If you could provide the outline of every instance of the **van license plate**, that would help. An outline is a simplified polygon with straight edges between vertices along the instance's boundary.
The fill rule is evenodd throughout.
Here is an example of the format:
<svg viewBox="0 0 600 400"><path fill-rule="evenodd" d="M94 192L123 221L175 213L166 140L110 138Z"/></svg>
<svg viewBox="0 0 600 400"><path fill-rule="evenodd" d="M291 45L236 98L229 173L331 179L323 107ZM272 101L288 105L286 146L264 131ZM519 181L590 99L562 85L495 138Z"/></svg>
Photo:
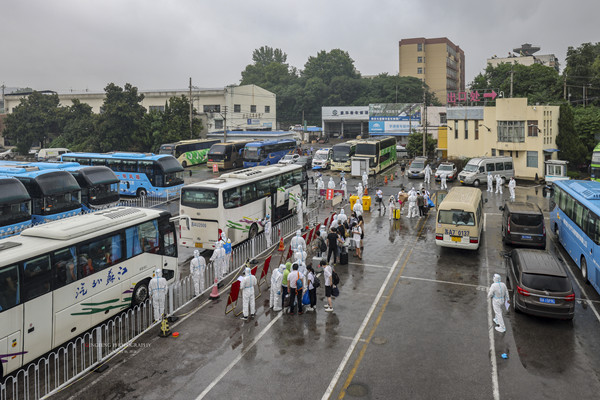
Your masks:
<svg viewBox="0 0 600 400"><path fill-rule="evenodd" d="M462 237L454 236L452 236L451 239L453 242L460 242L462 241Z"/></svg>
<svg viewBox="0 0 600 400"><path fill-rule="evenodd" d="M462 180L460 180L461 185L463 183L465 182Z"/></svg>
<svg viewBox="0 0 600 400"><path fill-rule="evenodd" d="M528 235L522 235L522 239L527 239L531 240L532 238L532 236Z"/></svg>
<svg viewBox="0 0 600 400"><path fill-rule="evenodd" d="M555 299L549 298L545 298L541 297L540 300L541 303L554 304L555 304Z"/></svg>
<svg viewBox="0 0 600 400"><path fill-rule="evenodd" d="M195 243L195 247L199 248L203 248L203 244L201 243Z"/></svg>

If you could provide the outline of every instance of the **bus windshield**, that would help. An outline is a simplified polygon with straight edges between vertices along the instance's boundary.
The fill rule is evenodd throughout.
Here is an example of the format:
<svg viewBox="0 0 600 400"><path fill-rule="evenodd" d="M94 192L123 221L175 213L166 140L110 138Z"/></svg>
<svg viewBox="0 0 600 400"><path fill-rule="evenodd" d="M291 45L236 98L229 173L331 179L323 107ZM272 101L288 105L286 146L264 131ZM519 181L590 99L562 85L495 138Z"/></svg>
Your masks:
<svg viewBox="0 0 600 400"><path fill-rule="evenodd" d="M80 207L81 202L80 197L80 190L72 191L60 193L44 196L43 201L43 211L42 209L44 215L50 215L75 209Z"/></svg>
<svg viewBox="0 0 600 400"><path fill-rule="evenodd" d="M371 143L358 143L356 147L356 154L365 155L375 156L376 154L376 145Z"/></svg>
<svg viewBox="0 0 600 400"><path fill-rule="evenodd" d="M175 146L173 145L163 145L160 147L159 154L174 155L175 150Z"/></svg>
<svg viewBox="0 0 600 400"><path fill-rule="evenodd" d="M468 164L464 167L463 171L470 172L477 172L478 170L478 166L475 164Z"/></svg>
<svg viewBox="0 0 600 400"><path fill-rule="evenodd" d="M196 208L200 208L204 209L209 208L217 208L219 203L218 200L218 190L214 189L202 188L185 188L182 190L181 201L181 205Z"/></svg>
<svg viewBox="0 0 600 400"><path fill-rule="evenodd" d="M347 161L350 157L350 146L348 145L341 145L339 146L334 146L333 149L333 154L332 158L334 162L343 162Z"/></svg>
<svg viewBox="0 0 600 400"><path fill-rule="evenodd" d="M95 206L104 205L115 202L118 202L120 198L119 191L119 183L108 183L106 184L100 184L93 186L89 188L89 200L90 204Z"/></svg>
<svg viewBox="0 0 600 400"><path fill-rule="evenodd" d="M438 223L456 225L475 226L475 221L473 212L468 212L461 210L440 210L438 214Z"/></svg>
<svg viewBox="0 0 600 400"><path fill-rule="evenodd" d="M7 204L0 204L0 226L5 226L14 224L25 221L31 220L31 200L26 200L28 201L24 201Z"/></svg>
<svg viewBox="0 0 600 400"><path fill-rule="evenodd" d="M260 161L260 155L259 148L257 147L246 147L244 150L244 160L253 161Z"/></svg>
<svg viewBox="0 0 600 400"><path fill-rule="evenodd" d="M598 151L592 153L592 157L591 162L595 164L600 164L600 152L596 152Z"/></svg>

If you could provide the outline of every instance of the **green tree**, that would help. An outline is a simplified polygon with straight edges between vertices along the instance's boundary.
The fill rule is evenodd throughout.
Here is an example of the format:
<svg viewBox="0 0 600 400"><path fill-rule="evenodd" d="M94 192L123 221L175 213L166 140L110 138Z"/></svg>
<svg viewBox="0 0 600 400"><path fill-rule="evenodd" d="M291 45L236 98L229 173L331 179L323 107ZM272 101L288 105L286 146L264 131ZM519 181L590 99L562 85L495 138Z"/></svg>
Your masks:
<svg viewBox="0 0 600 400"><path fill-rule="evenodd" d="M411 134L410 133L406 149L410 156L414 156L423 155L423 132L415 132ZM436 140L431 137L432 136L427 135L426 142L426 146L427 154L430 155L434 153L436 145Z"/></svg>
<svg viewBox="0 0 600 400"><path fill-rule="evenodd" d="M286 64L287 60L287 54L280 49L274 49L268 46L263 46L253 51L252 58L255 65L260 65L264 66L268 65L272 63L282 64Z"/></svg>
<svg viewBox="0 0 600 400"><path fill-rule="evenodd" d="M148 147L147 135L141 128L146 109L140 104L144 97L144 94L138 94L137 88L128 83L122 88L110 82L105 88L106 96L103 106L103 112L100 114L97 127L99 151L103 152L123 150L124 151L145 151Z"/></svg>
<svg viewBox="0 0 600 400"><path fill-rule="evenodd" d="M329 52L321 51L314 57L311 56L305 64L302 74L306 79L317 78L322 80L325 85L329 85L332 81L334 77L344 77L353 79L360 78L360 74L355 70L354 62L347 52L339 49L334 49Z"/></svg>
<svg viewBox="0 0 600 400"><path fill-rule="evenodd" d="M585 162L587 155L587 150L585 145L579 138L575 130L573 112L571 106L568 104L562 104L559 109L558 132L556 139L557 146L560 151L560 159L569 161L569 162L573 168Z"/></svg>
<svg viewBox="0 0 600 400"><path fill-rule="evenodd" d="M591 104L600 105L600 42L597 43L584 43L576 48L570 46L567 51L566 60L566 66L563 73L566 77L569 93L569 99L572 104L584 104L583 96L584 86L586 90L586 103Z"/></svg>
<svg viewBox="0 0 600 400"><path fill-rule="evenodd" d="M85 103L81 103L79 99L74 99L71 106L63 108L62 113L63 119L65 120L64 127L61 134L51 142L51 147L66 147L73 151L94 151L99 147L96 127L98 116L92 112L92 107Z"/></svg>
<svg viewBox="0 0 600 400"><path fill-rule="evenodd" d="M14 143L16 143L17 151L22 154L27 154L31 146L34 144L40 143L42 147L46 147L58 134L61 130L63 123L62 114L60 110L58 94L43 94L34 90L30 95L21 99L19 104L15 107L13 112L7 115L5 123L5 127L3 135Z"/></svg>
<svg viewBox="0 0 600 400"><path fill-rule="evenodd" d="M572 109L573 113L574 129L578 136L580 141L585 145L587 158L588 160L591 156L592 152L596 145L598 144L596 138L600 133L600 107L590 106L588 107L576 107Z"/></svg>
<svg viewBox="0 0 600 400"><path fill-rule="evenodd" d="M442 105L434 94L430 92L420 79L413 77L403 77L382 73L371 79L364 79L365 83L365 89L357 104L386 103L423 103L423 91L427 89L426 100L428 105Z"/></svg>

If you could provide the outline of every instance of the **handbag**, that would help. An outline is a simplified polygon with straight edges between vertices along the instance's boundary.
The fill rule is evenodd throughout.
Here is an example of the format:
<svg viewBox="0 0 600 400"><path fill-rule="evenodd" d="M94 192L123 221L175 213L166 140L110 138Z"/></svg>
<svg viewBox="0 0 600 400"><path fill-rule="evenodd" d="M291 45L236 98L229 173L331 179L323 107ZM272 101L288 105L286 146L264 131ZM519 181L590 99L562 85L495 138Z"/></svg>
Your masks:
<svg viewBox="0 0 600 400"><path fill-rule="evenodd" d="M335 285L332 289L332 296L334 297L338 297L340 293L338 287L336 286Z"/></svg>
<svg viewBox="0 0 600 400"><path fill-rule="evenodd" d="M307 289L304 294L302 300L302 304L305 305L309 305L310 303L309 291Z"/></svg>

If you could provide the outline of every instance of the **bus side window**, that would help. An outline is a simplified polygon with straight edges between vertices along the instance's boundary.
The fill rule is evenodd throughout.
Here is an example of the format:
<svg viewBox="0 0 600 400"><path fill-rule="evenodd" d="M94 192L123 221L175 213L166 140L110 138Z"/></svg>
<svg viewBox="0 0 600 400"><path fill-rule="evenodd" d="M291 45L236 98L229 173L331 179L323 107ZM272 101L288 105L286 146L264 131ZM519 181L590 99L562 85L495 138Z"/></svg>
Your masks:
<svg viewBox="0 0 600 400"><path fill-rule="evenodd" d="M160 242L159 244L158 226L156 221L150 221L140 225L139 231L141 243L141 245L143 252L154 253L158 253Z"/></svg>
<svg viewBox="0 0 600 400"><path fill-rule="evenodd" d="M241 206L241 196L239 192L239 188L234 188L223 191L223 198L224 208L227 209L235 208Z"/></svg>
<svg viewBox="0 0 600 400"><path fill-rule="evenodd" d="M142 253L142 245L139 234L139 226L131 227L125 230L126 240L126 258L128 259L133 257Z"/></svg>
<svg viewBox="0 0 600 400"><path fill-rule="evenodd" d="M504 165L504 170L511 170L513 169L512 162L508 161L510 162L505 162Z"/></svg>
<svg viewBox="0 0 600 400"><path fill-rule="evenodd" d="M504 169L504 164L501 162L497 163L496 164L496 171L503 171Z"/></svg>
<svg viewBox="0 0 600 400"><path fill-rule="evenodd" d="M72 247L66 248L56 251L51 254L53 273L53 289L56 289L73 282L78 279L78 271L76 267L77 262L76 249L73 245Z"/></svg>
<svg viewBox="0 0 600 400"><path fill-rule="evenodd" d="M15 265L7 267L0 270L0 311L7 310L19 304L19 272L18 265Z"/></svg>
<svg viewBox="0 0 600 400"><path fill-rule="evenodd" d="M242 195L242 204L248 204L253 202L257 199L256 188L256 187L254 183L250 183L245 185L241 187Z"/></svg>
<svg viewBox="0 0 600 400"><path fill-rule="evenodd" d="M27 261L23 263L24 279L24 301L30 300L47 293L50 292L51 286L50 284L51 280L51 267L50 260L48 255L44 255Z"/></svg>
<svg viewBox="0 0 600 400"><path fill-rule="evenodd" d="M257 195L259 199L260 198L271 195L270 188L269 180L268 179L264 179L264 180L256 182Z"/></svg>
<svg viewBox="0 0 600 400"><path fill-rule="evenodd" d="M491 162L487 164L486 165L486 172L494 172L495 170L494 165L495 164Z"/></svg>

